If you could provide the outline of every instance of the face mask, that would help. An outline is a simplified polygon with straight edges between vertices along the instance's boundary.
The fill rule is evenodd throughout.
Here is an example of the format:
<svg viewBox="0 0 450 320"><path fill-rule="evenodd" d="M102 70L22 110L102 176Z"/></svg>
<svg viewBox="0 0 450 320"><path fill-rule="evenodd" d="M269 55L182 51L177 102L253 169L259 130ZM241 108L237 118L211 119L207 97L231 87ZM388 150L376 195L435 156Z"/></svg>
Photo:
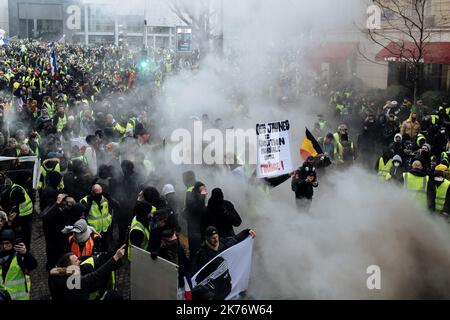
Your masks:
<svg viewBox="0 0 450 320"><path fill-rule="evenodd" d="M400 165L400 163L399 162L395 162L394 165L395 167L399 167Z"/></svg>
<svg viewBox="0 0 450 320"><path fill-rule="evenodd" d="M98 201L102 199L102 194L95 194L92 196L93 200L94 200Z"/></svg>
<svg viewBox="0 0 450 320"><path fill-rule="evenodd" d="M444 177L437 176L438 177L436 177L433 179L437 182L441 182L444 181Z"/></svg>

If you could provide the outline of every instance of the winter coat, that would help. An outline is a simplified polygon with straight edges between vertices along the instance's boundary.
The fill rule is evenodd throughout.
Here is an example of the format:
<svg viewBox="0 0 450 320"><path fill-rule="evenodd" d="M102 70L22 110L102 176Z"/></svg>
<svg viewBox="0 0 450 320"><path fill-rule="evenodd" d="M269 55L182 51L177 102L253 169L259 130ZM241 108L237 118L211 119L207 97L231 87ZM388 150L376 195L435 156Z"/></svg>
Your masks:
<svg viewBox="0 0 450 320"><path fill-rule="evenodd" d="M189 233L193 232L196 233L201 233L201 220L205 210L206 209L205 204L205 196L195 191L187 193L186 200L186 215L188 226Z"/></svg>
<svg viewBox="0 0 450 320"><path fill-rule="evenodd" d="M293 179L292 177L291 186L293 192L294 190L296 199L300 199L304 198L308 199L312 199L314 191L313 190L316 186L312 185L314 181L318 181L317 180L316 176L313 182L307 182L305 180L310 172L313 171L315 172L315 168L308 166L301 166L298 171L298 179L294 175Z"/></svg>
<svg viewBox="0 0 450 320"><path fill-rule="evenodd" d="M236 227L241 226L242 220L239 214L235 209L233 204L230 201L224 200L220 203L209 203L202 219L202 230L204 230L209 226L213 226L217 228L220 237L230 237L236 235L232 227Z"/></svg>

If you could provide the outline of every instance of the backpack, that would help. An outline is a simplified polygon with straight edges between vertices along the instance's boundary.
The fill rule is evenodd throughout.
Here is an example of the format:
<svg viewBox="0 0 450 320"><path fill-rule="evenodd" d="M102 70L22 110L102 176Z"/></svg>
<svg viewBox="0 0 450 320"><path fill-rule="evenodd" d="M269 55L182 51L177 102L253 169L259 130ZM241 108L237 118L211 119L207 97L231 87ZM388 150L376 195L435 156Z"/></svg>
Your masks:
<svg viewBox="0 0 450 320"><path fill-rule="evenodd" d="M352 161L353 159L354 154L352 146L352 143L349 141L343 141L341 142L342 148L342 160L345 161Z"/></svg>

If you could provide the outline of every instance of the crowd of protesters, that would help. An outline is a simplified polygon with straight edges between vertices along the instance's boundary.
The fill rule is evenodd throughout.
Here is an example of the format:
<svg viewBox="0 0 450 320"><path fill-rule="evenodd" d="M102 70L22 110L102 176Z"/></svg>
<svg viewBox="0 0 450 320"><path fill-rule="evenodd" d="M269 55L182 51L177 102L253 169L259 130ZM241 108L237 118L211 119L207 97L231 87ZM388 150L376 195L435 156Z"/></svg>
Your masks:
<svg viewBox="0 0 450 320"><path fill-rule="evenodd" d="M45 260L51 299L60 300L115 299L122 296L115 291L117 284L115 272L121 265L124 256L132 260L131 244L151 252L152 257L159 256L179 265L179 283L183 288L185 278L197 271L210 259L232 244L256 234L248 228L235 236L233 228L241 224L240 216L218 187L214 191L206 204L206 186L195 179L194 172L186 172L186 195L176 195L172 181L163 181L160 165L152 160L149 146L161 149L165 142L158 134L152 115L155 95L162 90L165 77L182 68L195 68L195 58L182 60L177 66L170 50L162 49L150 54L120 46L84 46L56 43L53 47L38 41L22 40L0 47L0 147L1 165L0 205L0 286L2 299L30 300L30 272L36 269L38 261L31 254L33 222L41 218L45 244ZM74 267L81 272L81 287L67 288L67 279ZM179 218L182 213L187 222L189 239L183 242ZM34 172L34 156L40 161L40 174L37 182ZM56 52L56 66L48 62L52 49Z"/></svg>
<svg viewBox="0 0 450 320"><path fill-rule="evenodd" d="M356 163L370 170L374 170L381 183L389 183L396 184L410 192L424 209L439 213L443 217L448 218L450 201L448 189L450 185L449 177L450 135L450 107L446 101L428 107L419 97L414 104L413 98L405 97L400 101L390 100L380 104L369 100L361 94L357 94L348 89L338 91L329 91L326 95L332 116L329 118L339 124L336 131L323 116L319 115L314 127L314 134L317 136L326 158L330 160L330 164L337 168L346 167L351 164Z"/></svg>
<svg viewBox="0 0 450 320"><path fill-rule="evenodd" d="M170 50L160 50L150 55L127 47L107 46L84 47L70 44L56 44L57 59L56 66L49 65L49 45L36 41L17 41L0 48L0 157L0 243L0 279L1 299L30 300L30 272L37 268L38 261L31 254L33 222L41 218L45 242L45 260L51 299L59 300L117 299L115 271L122 265L123 256L132 261L131 245L147 250L153 258L159 256L179 265L179 286L219 253L249 236L255 237L255 231L248 228L235 235L234 228L243 224L240 215L220 188L214 188L209 198L206 185L197 179L193 171L185 171L182 177L185 188L185 194L178 194L160 162L152 160L152 150L164 148L165 140L161 137L155 124L155 96L163 90L165 78L185 67L193 68L198 62L176 62ZM450 149L450 107L444 102L435 106L426 106L419 100L414 103L407 97L402 101L388 101L382 106L348 90L334 91L321 90L320 97L326 98L331 112L326 116L319 115L312 131L324 152L316 157L309 157L298 170L282 176L263 180L263 185L270 189L292 178L291 184L299 209L308 211L319 178L330 166L342 170L356 162L377 173L381 183L396 183L411 191L425 208L447 215L450 207L448 172ZM297 100L301 91L294 63L287 61L282 66L278 83L269 90L269 95L278 97L281 105ZM67 279L74 267L81 272L81 289L67 288ZM35 176L33 157L40 161L40 175ZM244 102L237 95L235 103L242 112ZM214 126L221 127L221 119L216 119ZM203 293L199 291L197 298L204 299ZM238 166L229 169L233 172L239 170ZM209 120L206 113L201 120Z"/></svg>

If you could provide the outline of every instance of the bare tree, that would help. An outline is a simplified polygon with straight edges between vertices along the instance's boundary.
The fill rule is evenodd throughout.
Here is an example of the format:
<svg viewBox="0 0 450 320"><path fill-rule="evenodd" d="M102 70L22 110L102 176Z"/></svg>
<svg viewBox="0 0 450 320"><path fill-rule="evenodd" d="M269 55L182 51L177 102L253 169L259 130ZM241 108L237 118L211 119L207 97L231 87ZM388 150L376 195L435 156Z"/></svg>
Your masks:
<svg viewBox="0 0 450 320"><path fill-rule="evenodd" d="M203 56L210 50L212 40L218 39L218 18L220 13L212 6L212 2L208 0L189 1L183 0L170 0L168 3L169 7L183 22L192 27L193 37L193 41L198 45L199 49Z"/></svg>
<svg viewBox="0 0 450 320"><path fill-rule="evenodd" d="M377 5L381 10L381 16L384 23L380 29L367 29L366 33L373 42L381 46L400 61L407 63L413 71L412 81L414 89L414 103L416 102L420 83L422 76L421 72L425 54L428 45L431 41L432 33L436 31L436 25L430 23L431 0L373 0L373 4ZM394 43L393 46L388 44Z"/></svg>

